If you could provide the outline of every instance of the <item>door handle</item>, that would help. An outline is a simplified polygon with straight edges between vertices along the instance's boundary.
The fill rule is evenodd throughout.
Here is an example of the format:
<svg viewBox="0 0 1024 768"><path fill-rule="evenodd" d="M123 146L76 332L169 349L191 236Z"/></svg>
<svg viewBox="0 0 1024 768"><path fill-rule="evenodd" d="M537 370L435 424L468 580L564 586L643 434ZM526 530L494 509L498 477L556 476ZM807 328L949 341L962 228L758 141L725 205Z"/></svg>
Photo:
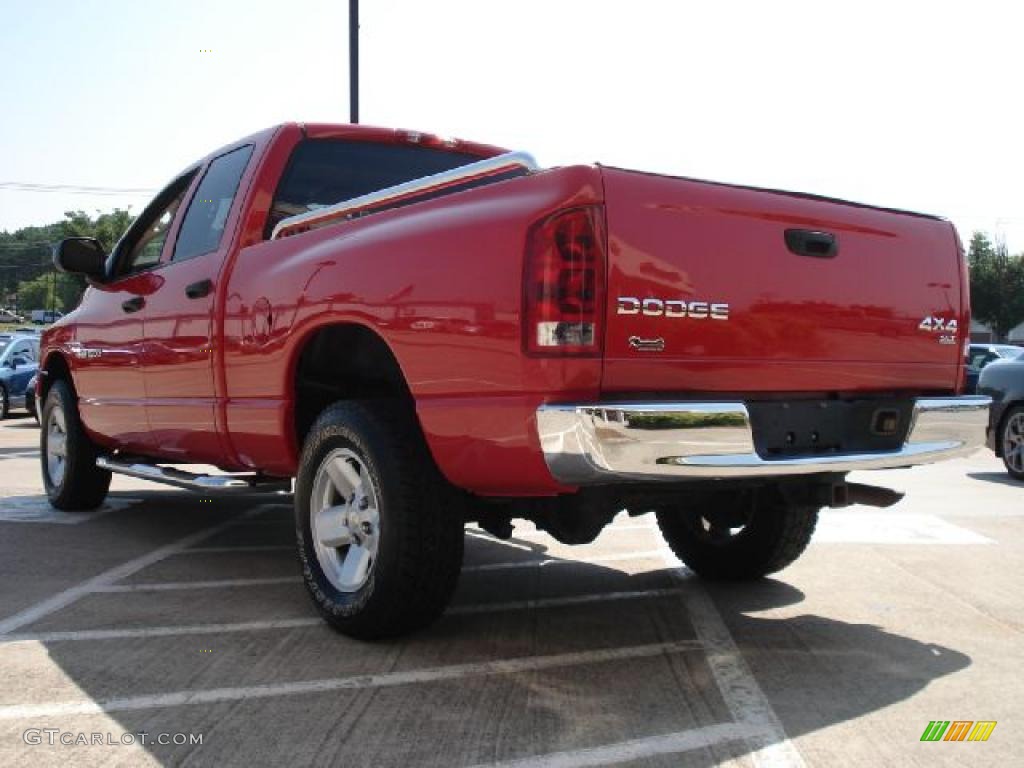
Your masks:
<svg viewBox="0 0 1024 768"><path fill-rule="evenodd" d="M123 311L127 313L132 313L141 310L145 305L145 299L141 296L135 296L133 298L123 301L121 305Z"/></svg>
<svg viewBox="0 0 1024 768"><path fill-rule="evenodd" d="M838 253L838 241L837 236L829 232L800 229L787 229L784 233L784 237L787 247L792 253L817 258L834 258Z"/></svg>
<svg viewBox="0 0 1024 768"><path fill-rule="evenodd" d="M212 279L205 279L193 283L187 286L185 290L186 296L190 299L196 299L205 297L209 295L213 287Z"/></svg>

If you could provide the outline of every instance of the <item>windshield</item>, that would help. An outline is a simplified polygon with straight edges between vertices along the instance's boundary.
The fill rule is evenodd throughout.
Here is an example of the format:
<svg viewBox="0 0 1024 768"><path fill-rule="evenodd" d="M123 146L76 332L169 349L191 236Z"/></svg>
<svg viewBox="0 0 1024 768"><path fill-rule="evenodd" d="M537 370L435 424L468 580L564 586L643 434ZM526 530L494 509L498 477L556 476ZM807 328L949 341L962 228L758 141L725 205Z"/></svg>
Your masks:
<svg viewBox="0 0 1024 768"><path fill-rule="evenodd" d="M10 343L9 339L0 339L0 359L2 359Z"/></svg>

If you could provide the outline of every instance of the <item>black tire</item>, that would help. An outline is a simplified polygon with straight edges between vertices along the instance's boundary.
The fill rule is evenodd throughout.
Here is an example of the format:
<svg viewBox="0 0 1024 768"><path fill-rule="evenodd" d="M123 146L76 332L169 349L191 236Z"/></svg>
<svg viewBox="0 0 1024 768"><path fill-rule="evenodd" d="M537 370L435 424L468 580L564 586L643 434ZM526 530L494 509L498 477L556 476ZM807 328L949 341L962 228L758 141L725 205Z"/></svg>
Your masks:
<svg viewBox="0 0 1024 768"><path fill-rule="evenodd" d="M80 419L74 392L66 381L58 380L51 386L47 395L40 420L40 456L43 484L51 505L58 509L66 511L82 511L96 509L106 498L111 480L111 473L96 466L99 450L86 433ZM51 431L51 418L57 419L62 415L64 430L64 454L61 471L52 478L49 464Z"/></svg>
<svg viewBox="0 0 1024 768"><path fill-rule="evenodd" d="M10 408L8 391L4 385L0 383L0 420L4 420L8 417Z"/></svg>
<svg viewBox="0 0 1024 768"><path fill-rule="evenodd" d="M677 557L689 568L702 577L711 580L753 580L781 570L796 560L809 545L818 517L818 507L790 504L774 488L729 493L721 492L702 497L699 510L677 508L657 510L656 518L664 538Z"/></svg>
<svg viewBox="0 0 1024 768"><path fill-rule="evenodd" d="M400 416L393 402L340 402L325 409L309 432L301 456L294 497L299 558L305 583L319 613L333 627L347 636L368 640L401 635L429 625L443 613L455 589L462 564L464 536L463 496L443 480L425 446L414 416ZM313 509L344 509L345 531L351 532L353 543L338 546L314 535ZM366 581L353 578L348 589L339 588L338 581L344 581L344 567L354 545L374 552L369 567L359 572ZM342 491L328 469L342 460L357 474L361 484ZM358 515L369 507L375 523L358 522ZM376 501L360 505L356 499L359 492Z"/></svg>
<svg viewBox="0 0 1024 768"><path fill-rule="evenodd" d="M1024 405L1015 405L1008 410L1003 419L998 436L1001 456L1005 467L1008 473L1013 479L1024 481L1024 452L1024 448L1020 448L1024 443ZM1017 448L1016 453L1013 448Z"/></svg>

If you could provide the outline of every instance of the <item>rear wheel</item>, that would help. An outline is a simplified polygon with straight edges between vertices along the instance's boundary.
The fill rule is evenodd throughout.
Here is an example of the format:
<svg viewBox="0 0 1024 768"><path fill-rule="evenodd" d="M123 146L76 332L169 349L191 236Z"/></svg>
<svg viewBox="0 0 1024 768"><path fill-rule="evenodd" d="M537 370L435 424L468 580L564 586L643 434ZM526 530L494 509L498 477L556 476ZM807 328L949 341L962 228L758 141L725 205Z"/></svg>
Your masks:
<svg viewBox="0 0 1024 768"><path fill-rule="evenodd" d="M1000 437L1002 458L1008 473L1015 479L1024 481L1024 406L1018 405L1011 408L1005 417Z"/></svg>
<svg viewBox="0 0 1024 768"><path fill-rule="evenodd" d="M68 383L59 379L50 387L41 416L40 451L43 483L51 505L65 511L95 509L105 500L111 480L111 473L96 466L99 450L85 432L78 413L76 399Z"/></svg>
<svg viewBox="0 0 1024 768"><path fill-rule="evenodd" d="M6 387L2 384L0 384L0 420L6 419L9 414L10 406L9 396Z"/></svg>
<svg viewBox="0 0 1024 768"><path fill-rule="evenodd" d="M788 503L781 494L771 488L738 492L710 494L703 499L699 509L665 509L657 511L656 517L664 538L672 550L686 566L704 578L719 580L752 580L783 569L799 557L809 543L817 521L818 507Z"/></svg>
<svg viewBox="0 0 1024 768"><path fill-rule="evenodd" d="M345 402L326 408L309 432L301 458L295 493L296 530L303 576L316 608L327 622L342 633L366 640L403 634L428 625L442 614L454 590L462 564L464 519L460 497L440 476L423 444L412 417L397 416L393 403Z"/></svg>

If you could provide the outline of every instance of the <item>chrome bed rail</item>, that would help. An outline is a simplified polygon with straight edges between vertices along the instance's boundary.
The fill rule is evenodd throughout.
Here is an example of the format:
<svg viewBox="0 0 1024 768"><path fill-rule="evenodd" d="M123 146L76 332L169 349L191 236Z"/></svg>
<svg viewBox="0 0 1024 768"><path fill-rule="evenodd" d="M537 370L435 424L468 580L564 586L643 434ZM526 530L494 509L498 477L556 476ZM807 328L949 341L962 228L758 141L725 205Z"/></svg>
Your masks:
<svg viewBox="0 0 1024 768"><path fill-rule="evenodd" d="M383 189L330 206L285 218L276 224L272 231L271 240L345 220L360 210L411 197L433 190L499 174L521 167L529 172L537 170L539 166L531 155L525 152L509 152L456 168L416 179Z"/></svg>

